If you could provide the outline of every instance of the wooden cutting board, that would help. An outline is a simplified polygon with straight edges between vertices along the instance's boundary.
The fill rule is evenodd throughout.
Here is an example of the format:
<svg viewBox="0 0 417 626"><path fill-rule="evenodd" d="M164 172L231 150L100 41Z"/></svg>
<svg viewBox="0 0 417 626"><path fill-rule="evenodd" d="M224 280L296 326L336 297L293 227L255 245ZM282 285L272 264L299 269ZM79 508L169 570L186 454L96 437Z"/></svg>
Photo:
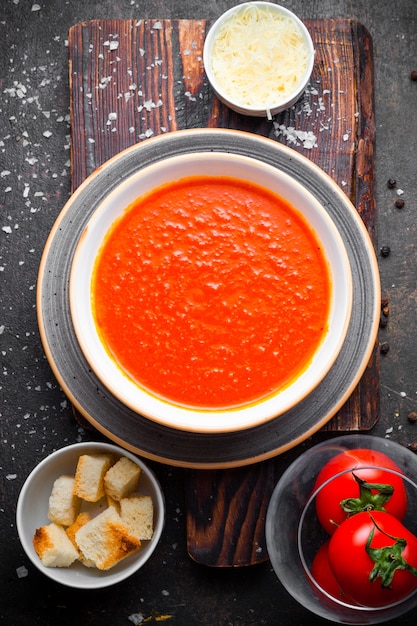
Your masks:
<svg viewBox="0 0 417 626"><path fill-rule="evenodd" d="M68 37L70 90L72 192L95 169L121 150L155 135L186 128L219 127L253 132L287 144L316 163L338 183L357 208L372 239L376 245L376 209L374 195L374 151L375 129L373 102L373 56L371 36L362 24L346 19L304 21L316 46L316 60L311 83L305 95L296 106L277 116L270 122L265 119L240 116L221 104L213 95L204 73L202 53L205 36L210 24L207 20L99 20L76 24L71 29ZM274 460L269 460L249 467L230 470L189 470L188 475L187 541L190 557L209 566L242 566L266 560L264 525L267 506L275 481ZM351 397L324 429L331 432L369 430L379 417L379 367L378 352L376 347L368 367Z"/></svg>

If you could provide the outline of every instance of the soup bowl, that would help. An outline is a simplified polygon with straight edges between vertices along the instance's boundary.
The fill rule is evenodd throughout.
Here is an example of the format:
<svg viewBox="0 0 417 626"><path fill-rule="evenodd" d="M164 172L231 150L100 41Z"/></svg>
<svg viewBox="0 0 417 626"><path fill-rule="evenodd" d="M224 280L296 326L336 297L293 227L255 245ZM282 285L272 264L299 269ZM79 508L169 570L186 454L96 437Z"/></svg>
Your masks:
<svg viewBox="0 0 417 626"><path fill-rule="evenodd" d="M89 365L108 390L124 404L139 414L171 428L204 433L232 432L262 424L284 413L301 401L322 381L336 360L345 339L352 309L352 280L349 260L340 234L326 211L311 193L284 171L247 156L220 152L197 152L163 159L135 173L119 184L100 202L79 239L71 268L69 294L71 315L77 339ZM232 400L215 400L216 384L211 388L206 381L206 369L223 371L207 358L215 343L219 353L231 349L224 337L241 324L241 318L265 315L264 300L273 298L270 311L280 312L276 326L291 327L299 313L297 307L289 313L277 294L275 301L273 283L264 299L262 291L253 298L259 302L246 302L244 292L270 274L276 247L281 245L284 257L291 254L292 243L284 237L278 245L263 209L257 214L249 199L237 219L241 239L234 241L235 191L230 191L228 201L213 209L222 225L211 226L210 236L206 230L204 202L195 208L193 232L190 222L178 223L179 216L164 204L146 218L140 213L135 244L135 260L126 258L127 265L141 263L139 274L147 279L147 267L157 264L156 270L144 285L133 284L134 296L129 304L120 304L121 320L111 326L116 337L131 309L140 309L141 320L132 322L143 329L149 320L159 317L159 301L164 301L167 307L159 322L161 327L172 325L171 334L160 335L151 327L146 345L141 346L141 331L135 340L127 329L128 344L133 342L134 360L146 362L144 376L155 369L154 376L169 385L170 375L164 364L165 352L171 371L175 372L182 352L189 354L188 371L192 371L194 362L199 362L203 403L187 393L187 373L180 377L181 397L170 394L130 373L108 342L97 315L99 260L104 258L107 243L114 232L126 230L123 220L139 207L140 212L162 191L200 179L209 187L220 182L232 183L239 193L249 188L285 204L292 219L300 221L321 251L329 285L323 331L311 355L290 380L253 397L240 397L231 383ZM255 268L252 253L251 232L260 230L266 244L259 254L265 264ZM240 294L227 293L219 304L215 305L215 294L224 287L228 272L235 274L230 287L235 290L241 268ZM266 349L242 334L242 343L248 343L247 379L252 377L250 353ZM161 220L161 237L174 245L168 253L152 232L152 221ZM211 339L207 340L193 335L197 317L204 327L212 327ZM191 295L180 296L190 273L198 271ZM197 241L192 253L184 249L180 235L182 231ZM112 304L117 285L113 284L107 293L102 293L102 302ZM141 295L143 291L158 301L147 310ZM222 258L223 240L232 241L227 260ZM209 262L198 251L208 245L213 249ZM199 268L206 264L211 267L212 275L203 274L199 285ZM124 243L116 244L115 257L131 255L123 251ZM312 260L301 252L301 266L308 268ZM188 264L186 270L177 275L177 264L185 260ZM168 273L161 278L159 262L168 266ZM297 291L298 280L296 271L289 284ZM233 256L240 258L238 264L232 268L227 265ZM187 325L176 337L180 322ZM224 376L230 381L234 374L225 371ZM114 277L111 269L108 277L111 284ZM214 231L217 239L207 242ZM170 300L170 291L176 294L176 299ZM236 362L243 359L237 350ZM175 349L167 350L172 341ZM155 365L159 353L160 365Z"/></svg>

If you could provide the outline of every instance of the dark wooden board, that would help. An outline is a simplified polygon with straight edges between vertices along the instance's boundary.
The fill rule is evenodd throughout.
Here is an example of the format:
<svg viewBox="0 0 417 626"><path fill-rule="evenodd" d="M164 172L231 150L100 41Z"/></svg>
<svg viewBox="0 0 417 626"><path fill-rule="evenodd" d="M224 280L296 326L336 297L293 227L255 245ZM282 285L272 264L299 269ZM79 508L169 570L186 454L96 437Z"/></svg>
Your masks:
<svg viewBox="0 0 417 626"><path fill-rule="evenodd" d="M221 104L213 95L205 76L202 59L203 45L209 22L205 20L156 20L103 20L76 24L69 32L72 191L76 189L94 169L125 148L158 134L187 128L218 127L249 131L286 143L315 162L337 182L355 205L376 245L376 209L374 195L374 151L375 129L373 102L373 61L372 40L367 30L359 23L347 19L305 21L316 48L316 60L310 87L299 103L270 122L265 119L240 116ZM187 537L189 553L197 561L213 566L239 566L260 562L266 559L264 525L267 505L275 480L273 460L245 468L223 471L188 471ZM362 378L347 402L324 429L331 432L369 430L379 418L379 366L377 347ZM313 142L304 141L302 132Z"/></svg>

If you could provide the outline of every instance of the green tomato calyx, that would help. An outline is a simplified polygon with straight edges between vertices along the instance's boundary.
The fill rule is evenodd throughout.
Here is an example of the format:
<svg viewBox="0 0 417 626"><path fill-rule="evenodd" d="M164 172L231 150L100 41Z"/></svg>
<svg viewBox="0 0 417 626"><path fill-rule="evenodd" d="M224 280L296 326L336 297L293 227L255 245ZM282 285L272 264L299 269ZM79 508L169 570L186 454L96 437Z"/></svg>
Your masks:
<svg viewBox="0 0 417 626"><path fill-rule="evenodd" d="M381 580L381 586L388 589L391 585L394 575L397 570L407 570L413 575L417 577L417 569L412 566L406 561L402 555L407 543L404 538L393 537L378 527L374 519L370 516L374 526L369 535L365 548L366 551L374 563L374 566L370 573L369 578L370 582L375 582L379 577ZM375 528L395 542L394 544L378 548L372 548L371 545L375 532Z"/></svg>
<svg viewBox="0 0 417 626"><path fill-rule="evenodd" d="M391 484L370 483L362 479L353 472L352 474L360 489L359 497L355 498L348 498L341 501L340 504L341 508L350 516L360 512L372 511L374 510L381 511L385 511L384 505L388 502L394 492L394 488Z"/></svg>

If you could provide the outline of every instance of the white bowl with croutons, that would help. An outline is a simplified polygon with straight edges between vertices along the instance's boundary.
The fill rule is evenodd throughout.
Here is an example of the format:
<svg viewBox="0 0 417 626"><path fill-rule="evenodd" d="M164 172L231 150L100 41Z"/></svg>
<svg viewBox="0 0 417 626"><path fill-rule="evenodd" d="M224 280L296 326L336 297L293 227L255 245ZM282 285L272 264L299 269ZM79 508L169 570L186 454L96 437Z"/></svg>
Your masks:
<svg viewBox="0 0 417 626"><path fill-rule="evenodd" d="M55 451L36 466L25 481L18 499L16 517L18 534L23 547L31 562L44 574L57 582L73 588L98 589L119 583L139 570L152 555L160 539L164 524L165 514L164 496L159 483L152 470L135 455L113 444L96 442L74 444Z"/></svg>

